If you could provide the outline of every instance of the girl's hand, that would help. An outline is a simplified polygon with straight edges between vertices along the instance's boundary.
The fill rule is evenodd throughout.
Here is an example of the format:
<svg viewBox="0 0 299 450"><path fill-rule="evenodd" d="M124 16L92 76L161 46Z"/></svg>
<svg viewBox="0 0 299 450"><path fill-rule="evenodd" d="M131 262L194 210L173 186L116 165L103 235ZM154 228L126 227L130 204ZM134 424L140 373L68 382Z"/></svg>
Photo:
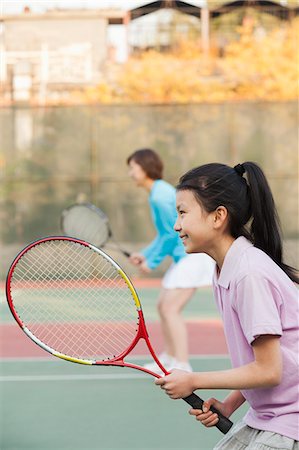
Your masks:
<svg viewBox="0 0 299 450"><path fill-rule="evenodd" d="M189 414L195 416L196 420L200 421L204 426L208 427L212 427L217 424L219 420L217 414L210 411L210 407L213 406L223 414L224 416L229 417L230 413L226 407L225 404L219 401L214 398L210 398L204 402L203 409L204 410L192 409L189 410Z"/></svg>
<svg viewBox="0 0 299 450"><path fill-rule="evenodd" d="M163 377L156 380L155 384L160 386L169 396L169 397L173 399L177 399L186 397L192 393L194 389L192 382L192 373L176 369L175 369L168 375Z"/></svg>
<svg viewBox="0 0 299 450"><path fill-rule="evenodd" d="M132 253L129 258L129 261L134 265L139 266L141 264L145 261L145 257L142 254L138 253Z"/></svg>

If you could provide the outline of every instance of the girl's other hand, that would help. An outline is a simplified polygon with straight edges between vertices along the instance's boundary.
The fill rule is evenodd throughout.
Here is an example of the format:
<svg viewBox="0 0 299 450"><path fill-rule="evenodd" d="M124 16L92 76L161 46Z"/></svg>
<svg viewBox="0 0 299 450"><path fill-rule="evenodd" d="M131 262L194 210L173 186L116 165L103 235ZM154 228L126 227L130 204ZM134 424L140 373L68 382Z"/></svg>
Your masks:
<svg viewBox="0 0 299 450"><path fill-rule="evenodd" d="M217 414L212 412L210 409L211 406L215 407L220 412L227 417L230 415L225 406L225 404L219 401L214 398L210 398L204 402L203 409L204 410L192 409L189 410L189 414L195 416L196 420L200 421L204 426L208 427L212 427L217 424L219 420Z"/></svg>

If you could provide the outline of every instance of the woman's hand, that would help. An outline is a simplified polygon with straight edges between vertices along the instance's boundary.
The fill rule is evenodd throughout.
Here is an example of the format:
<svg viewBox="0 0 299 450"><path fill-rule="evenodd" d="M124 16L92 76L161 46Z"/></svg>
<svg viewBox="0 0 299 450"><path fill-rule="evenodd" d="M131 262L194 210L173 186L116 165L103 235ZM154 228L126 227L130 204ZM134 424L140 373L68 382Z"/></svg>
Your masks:
<svg viewBox="0 0 299 450"><path fill-rule="evenodd" d="M138 266L142 264L145 260L145 257L141 254L136 252L137 253L132 253L129 258L129 261L134 265Z"/></svg>
<svg viewBox="0 0 299 450"><path fill-rule="evenodd" d="M129 258L129 260L133 265L138 266L141 271L146 274L148 274L152 271L151 270L147 265L146 260L143 254L139 253L132 253Z"/></svg>
<svg viewBox="0 0 299 450"><path fill-rule="evenodd" d="M143 273L147 274L151 273L151 269L147 266L147 264L145 260L139 264L139 268Z"/></svg>

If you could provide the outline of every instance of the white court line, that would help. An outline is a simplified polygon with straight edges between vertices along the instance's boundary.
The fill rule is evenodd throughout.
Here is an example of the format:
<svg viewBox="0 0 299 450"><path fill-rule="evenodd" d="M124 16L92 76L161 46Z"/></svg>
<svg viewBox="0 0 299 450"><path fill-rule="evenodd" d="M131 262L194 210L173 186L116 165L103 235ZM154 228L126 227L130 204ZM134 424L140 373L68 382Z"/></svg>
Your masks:
<svg viewBox="0 0 299 450"><path fill-rule="evenodd" d="M69 374L67 375L63 374L59 375L14 375L0 376L0 382L32 382L77 381L99 380L103 381L108 380L120 380L141 379L145 379L149 377L149 375L141 372L139 373L126 373L90 374ZM8 359L2 359L1 362L24 362L28 363L35 362L48 362L52 363L57 361L54 359L39 358L41 359L34 358L12 359L6 358ZM196 360L228 359L227 355L194 355L189 359ZM138 357L129 359L150 359L148 358Z"/></svg>
<svg viewBox="0 0 299 450"><path fill-rule="evenodd" d="M0 376L0 382L26 382L63 381L78 381L101 380L115 380L120 379L124 380L137 379L143 379L148 378L148 375L138 374L118 374L96 375L73 375L39 375L9 376Z"/></svg>

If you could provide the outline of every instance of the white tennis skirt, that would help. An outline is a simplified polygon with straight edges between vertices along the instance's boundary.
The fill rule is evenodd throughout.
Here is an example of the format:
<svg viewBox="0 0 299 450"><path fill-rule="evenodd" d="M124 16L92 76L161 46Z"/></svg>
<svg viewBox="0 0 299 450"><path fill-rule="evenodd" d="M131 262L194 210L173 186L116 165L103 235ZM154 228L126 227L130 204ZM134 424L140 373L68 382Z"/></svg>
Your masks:
<svg viewBox="0 0 299 450"><path fill-rule="evenodd" d="M172 263L166 272L162 280L162 287L167 289L182 288L194 288L211 285L215 266L215 261L207 255L203 253L193 253L187 255L176 263Z"/></svg>

